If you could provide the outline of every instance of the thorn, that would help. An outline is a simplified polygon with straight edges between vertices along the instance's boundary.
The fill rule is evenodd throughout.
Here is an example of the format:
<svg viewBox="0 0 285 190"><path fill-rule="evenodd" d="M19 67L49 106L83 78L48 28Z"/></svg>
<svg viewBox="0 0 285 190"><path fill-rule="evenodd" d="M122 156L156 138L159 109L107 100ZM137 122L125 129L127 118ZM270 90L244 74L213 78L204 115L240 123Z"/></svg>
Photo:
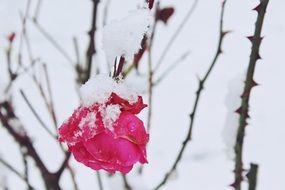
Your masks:
<svg viewBox="0 0 285 190"><path fill-rule="evenodd" d="M242 107L239 107L236 111L235 109L235 113L240 114L241 116L242 111ZM247 110L245 114L246 118L249 118L250 117L248 113L248 112ZM246 124L247 126L247 123Z"/></svg>
<svg viewBox="0 0 285 190"><path fill-rule="evenodd" d="M258 12L258 14L259 14L262 8L262 3L258 4L254 9L251 9Z"/></svg>
<svg viewBox="0 0 285 190"><path fill-rule="evenodd" d="M218 51L219 54L223 54L223 51L220 47Z"/></svg>
<svg viewBox="0 0 285 190"><path fill-rule="evenodd" d="M247 36L247 40L248 38L251 42L252 44L255 39L255 37L253 36ZM260 43L262 41L263 37L258 37L257 42Z"/></svg>
<svg viewBox="0 0 285 190"><path fill-rule="evenodd" d="M248 109L245 114L246 119L247 118L250 118L250 116L248 112ZM244 127L248 126L247 125L247 123L245 123Z"/></svg>
<svg viewBox="0 0 285 190"><path fill-rule="evenodd" d="M148 6L150 10L153 8L154 0L148 0L147 3L148 1Z"/></svg>
<svg viewBox="0 0 285 190"><path fill-rule="evenodd" d="M236 111L235 109L235 113L241 114L241 112L242 108L240 106Z"/></svg>
<svg viewBox="0 0 285 190"><path fill-rule="evenodd" d="M222 37L223 37L228 34L232 32L233 31L228 31L230 30L226 31L222 31Z"/></svg>
<svg viewBox="0 0 285 190"><path fill-rule="evenodd" d="M254 36L247 36L248 39L252 42L253 42Z"/></svg>
<svg viewBox="0 0 285 190"><path fill-rule="evenodd" d="M256 83L252 78L251 85L253 87L258 86L260 84Z"/></svg>
<svg viewBox="0 0 285 190"><path fill-rule="evenodd" d="M10 33L7 37L8 40L11 44L14 40L16 35L15 32Z"/></svg>

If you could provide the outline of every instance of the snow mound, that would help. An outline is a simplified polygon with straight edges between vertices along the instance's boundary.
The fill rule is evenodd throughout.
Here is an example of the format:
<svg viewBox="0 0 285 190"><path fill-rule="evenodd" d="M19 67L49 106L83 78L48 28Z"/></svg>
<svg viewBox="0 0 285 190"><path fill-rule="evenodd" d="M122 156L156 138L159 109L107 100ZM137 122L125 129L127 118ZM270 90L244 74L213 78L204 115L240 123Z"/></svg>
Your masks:
<svg viewBox="0 0 285 190"><path fill-rule="evenodd" d="M236 142L237 132L239 124L239 115L234 111L236 110L240 107L241 103L241 99L240 97L243 91L244 83L244 74L240 74L237 76L229 82L228 88L228 92L226 96L225 103L226 106L228 111L225 122L223 131L222 132L222 136L224 143L226 147L226 151L227 155L230 159L234 159L234 147Z"/></svg>
<svg viewBox="0 0 285 190"><path fill-rule="evenodd" d="M99 74L101 75L96 75L96 76L89 79L80 89L81 102L82 106L87 106L85 107L91 106L95 103L102 104L106 103L112 92L115 93L122 98L125 99L131 103L135 103L138 99L138 92L129 84L122 80L116 81L107 75Z"/></svg>
<svg viewBox="0 0 285 190"><path fill-rule="evenodd" d="M142 8L132 12L126 17L121 20L113 21L105 26L103 29L103 50L104 50L109 64L114 64L116 57L124 56L127 62L133 59L134 54L136 54L141 47L141 41L144 35L148 30L150 23L151 17L150 10L146 8Z"/></svg>

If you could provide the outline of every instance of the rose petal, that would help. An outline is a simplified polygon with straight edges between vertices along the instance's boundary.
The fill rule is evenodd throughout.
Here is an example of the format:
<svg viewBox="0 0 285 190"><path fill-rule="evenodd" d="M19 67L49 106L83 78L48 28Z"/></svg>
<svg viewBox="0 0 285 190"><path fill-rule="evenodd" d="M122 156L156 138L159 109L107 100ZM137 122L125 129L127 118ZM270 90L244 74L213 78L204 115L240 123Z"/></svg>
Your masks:
<svg viewBox="0 0 285 190"><path fill-rule="evenodd" d="M121 110L123 111L127 111L133 114L138 114L143 108L147 107L147 105L143 103L143 100L141 96L138 96L138 101L132 104L128 101L122 98L115 93L112 93L107 104L118 104L122 107Z"/></svg>
<svg viewBox="0 0 285 190"><path fill-rule="evenodd" d="M144 145L143 145L139 146L139 147L142 153L140 158L139 162L143 164L148 163L146 153L146 146Z"/></svg>
<svg viewBox="0 0 285 190"><path fill-rule="evenodd" d="M128 112L122 112L119 117L119 118L114 124L114 132L117 137L119 137L127 139L132 142L139 145L146 145L149 139L149 135L147 134L143 123L139 118L132 114Z"/></svg>
<svg viewBox="0 0 285 190"><path fill-rule="evenodd" d="M100 165L86 149L83 144L83 143L79 142L81 143L77 143L73 146L69 146L69 150L73 153L75 159L79 162L80 162L89 167L96 170L102 169L102 167Z"/></svg>
<svg viewBox="0 0 285 190"><path fill-rule="evenodd" d="M59 129L59 141L63 142L72 143L76 143L82 140L83 139L87 140L104 131L105 129L102 119L101 115L98 111L98 107L97 105L93 105L93 106L89 108L85 107L80 107L74 111L74 112L70 118L64 123L63 123ZM93 114L94 113L96 118L95 121L90 120L88 117L89 114Z"/></svg>
<svg viewBox="0 0 285 190"><path fill-rule="evenodd" d="M78 133L80 131L79 127L78 127L81 120L81 119L87 115L89 111L88 108L82 107L80 107L75 110L70 118L60 126L59 131L58 129L59 135L59 141L64 142L74 142L78 141L78 136L75 134Z"/></svg>
<svg viewBox="0 0 285 190"><path fill-rule="evenodd" d="M120 138L116 139L114 139L113 133L110 132L106 133L101 133L97 135L93 138L83 143L89 153L96 159L100 161L105 162L112 164L114 164L117 166L122 166L124 167L131 166L135 163L140 160L141 154L140 149L134 144L125 139ZM117 168L117 170L121 171L121 168Z"/></svg>

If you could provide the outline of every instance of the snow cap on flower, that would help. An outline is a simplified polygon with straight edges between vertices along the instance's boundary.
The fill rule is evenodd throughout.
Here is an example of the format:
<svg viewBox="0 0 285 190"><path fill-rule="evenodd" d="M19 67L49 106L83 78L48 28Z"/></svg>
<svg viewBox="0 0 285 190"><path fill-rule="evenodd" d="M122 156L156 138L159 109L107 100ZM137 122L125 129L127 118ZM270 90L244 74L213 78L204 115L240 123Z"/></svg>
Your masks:
<svg viewBox="0 0 285 190"><path fill-rule="evenodd" d="M96 170L103 169L112 173L118 171L124 173L128 173L136 162L147 163L146 152L146 144L148 143L149 137L145 129L142 121L136 116L142 109L146 107L141 97L122 80L115 80L106 75L98 75L86 82L80 89L81 101L81 106L75 110L71 117L67 121L63 123L59 129L59 141L67 143L69 150L73 155L76 160L91 168Z"/></svg>

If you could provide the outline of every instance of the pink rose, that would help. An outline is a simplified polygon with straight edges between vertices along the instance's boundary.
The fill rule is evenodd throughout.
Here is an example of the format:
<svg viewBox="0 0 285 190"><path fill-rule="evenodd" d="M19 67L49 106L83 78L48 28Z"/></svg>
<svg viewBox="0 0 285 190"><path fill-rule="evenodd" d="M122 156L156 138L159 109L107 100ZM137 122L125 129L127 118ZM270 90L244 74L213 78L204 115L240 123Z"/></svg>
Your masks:
<svg viewBox="0 0 285 190"><path fill-rule="evenodd" d="M59 141L67 143L69 150L74 156L77 161L95 170L103 169L112 173L119 171L125 174L128 173L136 162L147 163L146 152L146 145L149 139L149 135L147 134L142 121L136 116L146 105L144 104L141 96L138 96L137 102L131 103L127 100L120 97L115 93L112 93L105 104L94 103L92 106L86 107L81 106L75 110L71 117L59 127Z"/></svg>

